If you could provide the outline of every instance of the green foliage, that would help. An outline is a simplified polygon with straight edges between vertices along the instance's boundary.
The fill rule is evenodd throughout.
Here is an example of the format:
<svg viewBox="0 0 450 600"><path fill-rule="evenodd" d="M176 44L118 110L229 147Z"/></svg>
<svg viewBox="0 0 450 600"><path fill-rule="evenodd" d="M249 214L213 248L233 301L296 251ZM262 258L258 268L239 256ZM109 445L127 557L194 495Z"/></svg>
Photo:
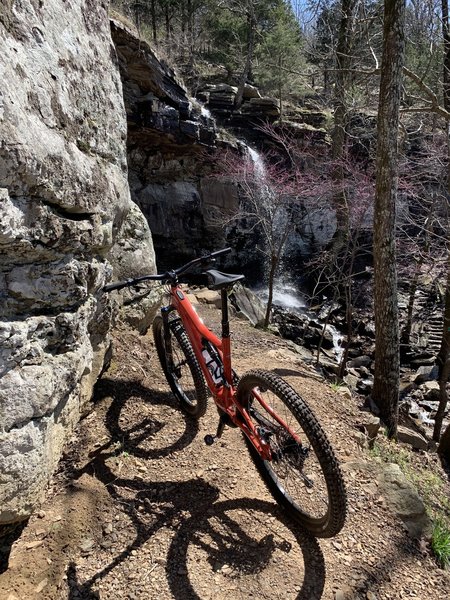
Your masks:
<svg viewBox="0 0 450 600"><path fill-rule="evenodd" d="M408 451L400 446L397 442L387 439L375 440L374 444L369 453L374 457L379 458L384 462L398 464L404 474L408 476L410 468L410 455Z"/></svg>
<svg viewBox="0 0 450 600"><path fill-rule="evenodd" d="M441 519L436 519L433 525L433 528L431 542L431 548L438 562L442 568L448 568L450 565L450 530L447 524Z"/></svg>
<svg viewBox="0 0 450 600"><path fill-rule="evenodd" d="M278 96L280 100L291 91L301 88L304 77L302 73L306 74L306 62L304 54L304 41L301 29L290 7L282 2L271 11L267 26L256 54L257 61L254 71L259 84L266 93Z"/></svg>
<svg viewBox="0 0 450 600"><path fill-rule="evenodd" d="M334 382L330 384L331 389L335 392L337 392L342 388L343 384L342 382Z"/></svg>
<svg viewBox="0 0 450 600"><path fill-rule="evenodd" d="M229 75L229 83L235 83L242 72L248 52L250 27L254 32L253 64L249 74L266 93L279 95L301 86L301 78L293 73L305 70L305 60L301 28L288 0L230 0L226 3L215 0L131 0L113 0L112 5L135 24L143 38L156 45L179 66L187 62L191 64L200 61L224 65Z"/></svg>
<svg viewBox="0 0 450 600"><path fill-rule="evenodd" d="M233 71L241 67L243 61L242 57L245 50L247 35L247 23L242 17L230 11L223 10L209 13L205 20L205 26L209 32L210 43L207 50L203 56L211 61L223 64L229 71Z"/></svg>

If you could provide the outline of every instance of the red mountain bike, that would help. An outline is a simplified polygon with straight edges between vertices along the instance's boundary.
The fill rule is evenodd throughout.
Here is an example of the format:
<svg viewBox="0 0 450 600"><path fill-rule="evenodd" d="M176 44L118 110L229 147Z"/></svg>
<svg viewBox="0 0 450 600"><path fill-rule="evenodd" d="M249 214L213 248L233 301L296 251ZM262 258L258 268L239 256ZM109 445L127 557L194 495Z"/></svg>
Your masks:
<svg viewBox="0 0 450 600"><path fill-rule="evenodd" d="M261 370L250 371L240 378L232 368L228 306L228 290L245 276L223 273L210 268L205 271L209 279L209 288L221 291L222 311L222 334L220 339L205 326L179 285L179 278L200 266L205 269L213 264L216 258L231 251L227 248L193 260L179 268L162 274L144 276L104 286L104 292L135 286L144 281L159 280L169 285L170 304L161 309L161 315L156 317L153 324L153 332L158 356L171 389L185 411L197 419L207 411L208 387L219 411L219 424L215 436L207 435L204 440L209 446L222 435L225 426L238 427L242 430L251 458L272 495L289 515L317 537L332 537L342 529L346 515L346 492L340 468L330 444L317 420L308 406L289 384L275 374Z"/></svg>

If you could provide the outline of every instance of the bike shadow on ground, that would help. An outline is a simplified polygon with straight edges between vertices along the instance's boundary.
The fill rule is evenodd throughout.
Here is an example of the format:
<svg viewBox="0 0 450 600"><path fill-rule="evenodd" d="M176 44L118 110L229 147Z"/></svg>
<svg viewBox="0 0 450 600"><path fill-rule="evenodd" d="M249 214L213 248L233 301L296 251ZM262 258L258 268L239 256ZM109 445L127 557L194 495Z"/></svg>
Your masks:
<svg viewBox="0 0 450 600"><path fill-rule="evenodd" d="M97 385L95 391L95 402L110 396L112 400L105 417L105 425L112 439L121 444L121 450L133 455L137 458L156 460L172 454L188 446L199 432L198 421L189 417L180 409L179 404L172 393L158 391L147 387L136 381L115 380L104 378ZM157 409L166 407L176 412L178 421L185 428L181 433L177 432L172 435L171 443L161 444L163 438L159 434L167 428L167 418L157 414ZM126 418L126 410L132 408L133 398L156 409L155 413L150 416L137 412L135 424Z"/></svg>
<svg viewBox="0 0 450 600"><path fill-rule="evenodd" d="M304 370L299 369L299 370L292 369L286 368L275 368L270 371L274 373L281 377L294 377L311 378L317 380L318 377Z"/></svg>
<svg viewBox="0 0 450 600"><path fill-rule="evenodd" d="M181 412L172 394L148 388L135 381L104 379L97 384L94 399L96 403L108 399L109 403L103 422L111 438L90 452L82 467L75 465L76 459L66 461L65 474L68 480L75 483L86 473L101 482L117 507L130 522L130 529L134 531L132 538L110 561L85 582L79 582L76 564L72 562L68 570L69 599L93 599L99 597L94 587L121 563L129 558L131 552L138 549L163 526L168 526L182 511L191 510L198 497L205 498L211 505L219 495L218 489L202 480L176 481L153 481L144 476L132 478L118 474L114 462L124 456L153 461L172 455L188 446L198 433L198 423ZM138 412L135 419L128 421L125 415L129 402L149 403L154 410L150 417ZM167 408L176 410L178 428L168 444L166 437L159 435L165 428L170 415L165 413ZM144 497L138 496L145 490Z"/></svg>
<svg viewBox="0 0 450 600"><path fill-rule="evenodd" d="M204 564L208 563L209 577L212 588L215 577L220 577L216 585L222 588L228 584L235 590L241 582L244 589L251 585L254 597L266 597L265 591L270 591L270 582L274 577L274 570L279 571L282 562L281 570L288 577L289 598L300 600L318 600L322 597L325 581L325 562L318 540L288 519L274 503L251 498L237 498L218 502L210 506L199 506L195 513L183 521L172 541L169 549L166 566L166 575L173 597L178 600L202 600L200 587L196 588L195 575L199 568L198 554L203 555ZM292 551L296 559L291 561L291 569L287 572L287 558ZM285 534L279 532L280 522L285 528ZM296 543L301 554L301 559L294 548ZM277 589L277 593L283 594L283 590ZM221 576L225 569L226 577Z"/></svg>
<svg viewBox="0 0 450 600"><path fill-rule="evenodd" d="M181 481L152 481L148 476L140 477L121 476L114 464L118 452L116 442L120 440L120 451L140 459L157 460L181 450L191 443L198 432L198 423L180 412L176 437L170 443L157 435L165 428L166 408L179 409L172 395L147 388L136 382L103 379L96 389L96 400L111 398L105 417L105 425L112 438L90 453L83 466L78 468L74 464L67 474L74 482L86 473L101 481L118 510L122 511L123 519L129 522L130 534L121 548L114 548L112 556L86 581L79 581L76 564L72 562L67 573L70 600L93 600L99 597L95 588L123 562L129 559L132 551L137 550L162 528L173 530L173 536L167 555L166 577L174 598L181 600L200 599L189 578L187 560L190 537L196 544L202 534L210 535L214 544L200 546L212 571L225 560L240 574L263 574L275 552L288 552L288 545L255 521L255 532L245 527L230 514L235 510L256 512L260 522L265 523L272 518L278 519L292 532L303 556L305 579L297 583L301 590L296 598L313 600L321 596L325 575L323 556L316 540L292 526L273 503L243 498L218 503L219 489L200 477ZM161 409L134 421L127 421L124 412L128 402L137 400L147 402ZM211 524L211 519L216 523L223 523L217 532ZM256 556L247 550L258 548ZM143 571L151 569L151 565L143 565ZM314 581L314 590L310 589L310 580ZM150 439L152 446L145 446Z"/></svg>

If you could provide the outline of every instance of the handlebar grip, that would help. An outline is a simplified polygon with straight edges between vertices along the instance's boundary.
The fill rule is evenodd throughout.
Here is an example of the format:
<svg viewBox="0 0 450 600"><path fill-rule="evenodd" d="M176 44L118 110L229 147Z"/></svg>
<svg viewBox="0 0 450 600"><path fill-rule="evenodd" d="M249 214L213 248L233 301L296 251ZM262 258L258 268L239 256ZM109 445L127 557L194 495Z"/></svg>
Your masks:
<svg viewBox="0 0 450 600"><path fill-rule="evenodd" d="M118 290L122 289L131 285L134 281L133 279L127 279L129 280L114 283L105 285L102 289L103 292L107 293L114 290Z"/></svg>

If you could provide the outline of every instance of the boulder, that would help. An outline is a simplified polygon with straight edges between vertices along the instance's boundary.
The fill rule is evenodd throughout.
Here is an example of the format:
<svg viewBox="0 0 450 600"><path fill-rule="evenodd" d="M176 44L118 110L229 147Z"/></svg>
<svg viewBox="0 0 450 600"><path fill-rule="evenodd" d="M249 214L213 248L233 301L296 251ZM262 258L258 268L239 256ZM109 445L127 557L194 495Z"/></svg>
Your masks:
<svg viewBox="0 0 450 600"><path fill-rule="evenodd" d="M242 114L248 117L257 117L261 118L266 117L278 117L280 113L279 103L277 99L268 97L252 97L249 101L243 103L240 110Z"/></svg>
<svg viewBox="0 0 450 600"><path fill-rule="evenodd" d="M420 450L428 450L428 442L421 434L403 426L398 426L398 431L397 433L398 441L411 445L414 448Z"/></svg>
<svg viewBox="0 0 450 600"><path fill-rule="evenodd" d="M382 463L360 460L353 460L345 463L342 468L347 471L360 473L366 478L378 481L378 488L388 507L403 523L410 536L414 538L419 538L430 533L432 523L426 513L425 506L413 484L405 476L398 465L393 463Z"/></svg>
<svg viewBox="0 0 450 600"><path fill-rule="evenodd" d="M429 517L427 516L425 506L416 489L403 473L398 465L392 463L384 465L378 476L380 484L380 490L390 508L403 522L410 536L415 538L419 538L430 530L431 525Z"/></svg>
<svg viewBox="0 0 450 600"><path fill-rule="evenodd" d="M265 307L257 295L255 294L249 289L238 283L234 287L230 296L233 304L239 312L243 314L250 322L254 327L260 327L263 325L265 317Z"/></svg>
<svg viewBox="0 0 450 600"><path fill-rule="evenodd" d="M350 390L354 391L357 389L357 385L359 380L359 377L350 373L344 377L345 384L346 383L347 384L350 389Z"/></svg>
<svg viewBox="0 0 450 600"><path fill-rule="evenodd" d="M212 290L206 289L194 292L199 303L204 304L211 304L217 307L221 307L221 296L219 292Z"/></svg>
<svg viewBox="0 0 450 600"><path fill-rule="evenodd" d="M150 147L171 146L174 141L178 144L200 143L213 145L215 141L215 127L213 119L201 118L199 107L192 103L183 84L171 67L161 59L153 49L138 35L118 20L111 19L111 33L118 55L129 128L129 143L135 146L136 137L139 143Z"/></svg>
<svg viewBox="0 0 450 600"><path fill-rule="evenodd" d="M424 365L419 367L416 372L413 376L413 380L416 384L420 384L437 378L438 374L438 367L435 365L429 364L431 365Z"/></svg>
<svg viewBox="0 0 450 600"><path fill-rule="evenodd" d="M54 0L47 2L6 3L7 19L0 18L2 85L0 107L0 205L2 213L0 228L0 293L2 297L2 320L0 326L0 524L19 521L28 517L41 498L69 437L90 399L93 386L103 366L112 314L111 300L100 291L105 282L121 273L120 262L126 263L129 250L134 257L127 263L127 278L139 272L138 256L149 256L144 268L152 269L153 248L147 224L141 220L140 250L130 241L119 242L131 214L136 214L129 195L125 141L127 131L121 83L111 39L107 4L72 1ZM115 243L117 252L109 254Z"/></svg>
<svg viewBox="0 0 450 600"><path fill-rule="evenodd" d="M348 366L351 368L355 368L366 367L370 366L372 360L369 356L361 355L363 356L356 357L349 361Z"/></svg>
<svg viewBox="0 0 450 600"><path fill-rule="evenodd" d="M359 379L357 385L357 390L362 394L366 395L371 393L373 386L373 377L369 377L364 379Z"/></svg>
<svg viewBox="0 0 450 600"><path fill-rule="evenodd" d="M205 87L205 91L209 92L210 96L212 94L225 93L232 94L236 94L238 89L236 86L232 86L228 84L224 83L219 83L221 84L210 84Z"/></svg>
<svg viewBox="0 0 450 600"><path fill-rule="evenodd" d="M431 402L439 400L440 394L440 387L438 382L434 380L430 381L425 381L422 387L424 396L426 400Z"/></svg>
<svg viewBox="0 0 450 600"><path fill-rule="evenodd" d="M244 87L243 96L244 99L247 100L253 98L261 98L261 95L258 89L254 86L250 84L246 83Z"/></svg>
<svg viewBox="0 0 450 600"><path fill-rule="evenodd" d="M380 418L370 413L367 412L362 414L361 418L359 420L358 425L363 431L367 435L369 446L372 447L375 440L379 431L381 425Z"/></svg>

